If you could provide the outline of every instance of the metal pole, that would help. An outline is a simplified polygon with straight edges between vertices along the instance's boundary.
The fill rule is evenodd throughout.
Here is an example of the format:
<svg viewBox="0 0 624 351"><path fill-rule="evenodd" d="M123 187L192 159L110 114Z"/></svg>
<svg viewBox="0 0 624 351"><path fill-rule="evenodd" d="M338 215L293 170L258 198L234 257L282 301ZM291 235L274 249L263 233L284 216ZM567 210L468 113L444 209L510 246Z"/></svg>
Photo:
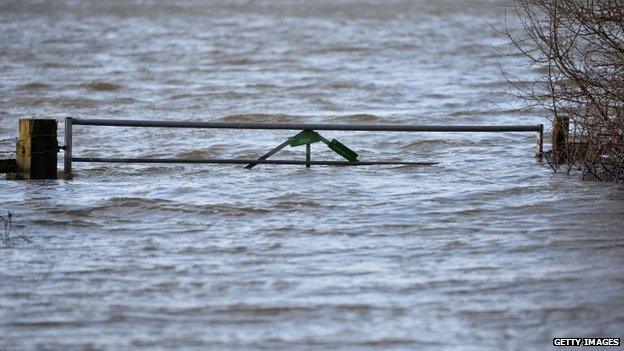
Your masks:
<svg viewBox="0 0 624 351"><path fill-rule="evenodd" d="M536 157L541 158L543 155L543 124L540 124L540 130L536 132Z"/></svg>
<svg viewBox="0 0 624 351"><path fill-rule="evenodd" d="M285 165L306 165L308 161L296 160L266 159L268 160L246 159L178 159L174 158L164 159L142 158L72 158L72 162L89 162L112 163L142 163L151 164L155 163L174 164L248 164L253 163L262 164ZM382 161L358 161L354 162L346 161L309 161L311 165L349 166L391 165L401 165L428 166L439 164L436 162Z"/></svg>
<svg viewBox="0 0 624 351"><path fill-rule="evenodd" d="M306 168L310 168L311 156L311 144L307 143L309 144L306 144Z"/></svg>
<svg viewBox="0 0 624 351"><path fill-rule="evenodd" d="M348 131L377 131L400 132L530 132L539 131L541 125L515 125L481 126L457 125L453 126L435 125L423 125L425 126L411 125L371 124L370 125L354 124L316 124L294 123L276 123L200 122L162 121L138 120L88 119L73 119L73 124L78 125L106 126L127 127L151 127L174 128L194 128L217 129L253 129L276 130L325 130Z"/></svg>
<svg viewBox="0 0 624 351"><path fill-rule="evenodd" d="M271 156L285 147L289 145L290 141L290 138L283 143L268 152L257 159L257 161L260 161L268 159ZM256 162L248 164L245 168L250 169L256 166L258 162Z"/></svg>
<svg viewBox="0 0 624 351"><path fill-rule="evenodd" d="M71 178L72 172L72 147L73 121L73 117L65 117L65 142L64 165L64 170L65 178L67 179Z"/></svg>

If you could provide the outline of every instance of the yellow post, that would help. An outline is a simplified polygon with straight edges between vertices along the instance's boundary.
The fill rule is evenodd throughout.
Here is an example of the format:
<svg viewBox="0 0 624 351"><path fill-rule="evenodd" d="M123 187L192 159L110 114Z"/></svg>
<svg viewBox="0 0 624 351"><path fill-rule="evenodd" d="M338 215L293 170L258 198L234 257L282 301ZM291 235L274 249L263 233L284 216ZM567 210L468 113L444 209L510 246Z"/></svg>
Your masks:
<svg viewBox="0 0 624 351"><path fill-rule="evenodd" d="M57 122L53 119L40 119L27 118L19 120L19 137L16 147L16 179L57 179L57 154L58 150L57 131Z"/></svg>

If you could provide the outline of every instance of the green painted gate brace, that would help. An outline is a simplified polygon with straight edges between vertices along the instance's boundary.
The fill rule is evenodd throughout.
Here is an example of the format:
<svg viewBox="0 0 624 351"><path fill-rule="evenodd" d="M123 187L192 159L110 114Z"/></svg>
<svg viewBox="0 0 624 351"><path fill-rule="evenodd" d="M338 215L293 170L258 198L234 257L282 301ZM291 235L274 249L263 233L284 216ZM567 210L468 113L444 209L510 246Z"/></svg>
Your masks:
<svg viewBox="0 0 624 351"><path fill-rule="evenodd" d="M358 162L357 158L358 154L334 138L330 141L321 136L320 134L313 130L303 130L283 143L273 149L260 157L257 161L264 161L277 152L287 146L295 147L305 145L306 147L306 167L310 168L311 154L311 144L321 141L327 145L332 150L350 162ZM256 166L258 163L250 163L245 168L250 169Z"/></svg>

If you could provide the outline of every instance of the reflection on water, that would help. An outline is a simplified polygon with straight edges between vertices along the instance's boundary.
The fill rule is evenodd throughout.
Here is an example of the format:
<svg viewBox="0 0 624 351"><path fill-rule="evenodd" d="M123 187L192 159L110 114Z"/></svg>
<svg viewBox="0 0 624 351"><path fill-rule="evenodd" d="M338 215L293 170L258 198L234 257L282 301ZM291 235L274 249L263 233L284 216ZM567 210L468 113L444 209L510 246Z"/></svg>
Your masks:
<svg viewBox="0 0 624 351"><path fill-rule="evenodd" d="M448 349L501 350L548 349L554 336L619 336L624 324L623 235L624 193L621 186L585 182L555 174L533 157L533 134L430 134L326 132L361 153L361 159L440 161L435 167L373 167L351 168L259 166L250 171L237 166L132 166L76 164L77 177L74 181L2 182L0 210L15 212L16 230L33 238L36 243L0 250L0 348L10 350L61 349L346 349ZM65 1L6 1L0 3L0 148L6 157L13 148L18 118L25 115L223 121L440 124L544 124L536 112L515 112L504 93L508 87L497 66L501 62L515 78L526 80L540 73L522 65L522 58L502 55L493 47L505 41L487 25L503 22L504 1L378 1L253 2ZM251 157L262 154L292 134L287 132L135 129L75 127L76 155L110 157ZM315 143L313 158L333 158L332 152ZM304 158L302 149L287 148L279 158Z"/></svg>

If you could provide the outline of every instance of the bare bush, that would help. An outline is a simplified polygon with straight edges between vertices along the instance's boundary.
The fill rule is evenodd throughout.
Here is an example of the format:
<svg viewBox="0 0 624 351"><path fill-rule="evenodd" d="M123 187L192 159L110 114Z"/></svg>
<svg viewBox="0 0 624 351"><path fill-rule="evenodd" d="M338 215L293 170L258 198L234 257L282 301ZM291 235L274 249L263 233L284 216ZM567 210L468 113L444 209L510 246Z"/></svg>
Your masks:
<svg viewBox="0 0 624 351"><path fill-rule="evenodd" d="M13 216L11 212L8 212L7 216L5 217L0 216L0 220L3 224L3 231L1 240L3 245L6 247L10 247L17 241L24 241L29 243L33 243L30 239L22 235L12 235L13 223Z"/></svg>
<svg viewBox="0 0 624 351"><path fill-rule="evenodd" d="M547 109L553 118L569 118L570 134L556 155L550 159L555 169L573 170L580 169L585 176L604 181L624 181L624 0L514 0L514 6L523 28L522 34L516 36L506 29L516 51L527 57L532 65L536 66L543 75L532 84L518 87L524 99Z"/></svg>

